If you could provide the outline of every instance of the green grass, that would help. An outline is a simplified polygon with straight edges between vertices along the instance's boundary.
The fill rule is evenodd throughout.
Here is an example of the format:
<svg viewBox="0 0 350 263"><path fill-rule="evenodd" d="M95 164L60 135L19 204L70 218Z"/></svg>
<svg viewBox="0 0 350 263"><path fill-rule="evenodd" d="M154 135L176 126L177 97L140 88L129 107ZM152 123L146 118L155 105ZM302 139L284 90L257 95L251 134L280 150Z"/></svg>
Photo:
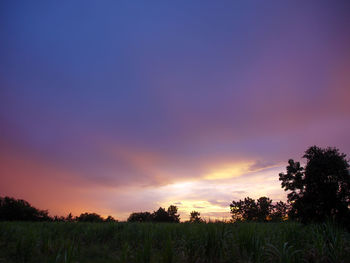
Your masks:
<svg viewBox="0 0 350 263"><path fill-rule="evenodd" d="M198 224L106 223L65 223L61 222L39 223L15 222L1 222L0 227L0 262L8 263L15 262L80 262L151 263L173 263L178 262L195 263L256 262L279 262L283 263L304 262L350 262L350 237L348 232L331 224L309 225L305 226L300 224L290 222L276 223L246 223L228 224L220 223Z"/></svg>

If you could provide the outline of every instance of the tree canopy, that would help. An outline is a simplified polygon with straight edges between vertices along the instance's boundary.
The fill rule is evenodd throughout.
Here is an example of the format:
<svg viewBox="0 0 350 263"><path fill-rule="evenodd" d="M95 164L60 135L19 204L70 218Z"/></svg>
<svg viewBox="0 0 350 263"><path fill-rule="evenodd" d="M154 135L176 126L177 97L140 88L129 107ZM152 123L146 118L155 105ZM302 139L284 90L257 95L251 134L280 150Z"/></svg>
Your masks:
<svg viewBox="0 0 350 263"><path fill-rule="evenodd" d="M282 219L283 215L282 213L276 213L276 209L280 207L280 205L285 203L281 202L276 204L277 206L272 205L272 200L267 197L260 197L257 201L247 196L244 200L234 201L230 204L230 208L233 221L258 221L262 222L267 221L272 219L272 215L276 215L273 217L276 221L278 219Z"/></svg>
<svg viewBox="0 0 350 263"><path fill-rule="evenodd" d="M82 213L78 218L77 216L77 221L80 222L104 222L104 219L99 215L95 213L89 213L85 212L87 213Z"/></svg>
<svg viewBox="0 0 350 263"><path fill-rule="evenodd" d="M349 208L350 206L350 181L349 164L344 153L340 153L338 149L329 147L327 148L321 148L316 146L312 146L306 150L303 156L306 161L305 167L301 166L300 162L296 162L292 159L288 160L287 173L279 173L279 179L284 190L289 192L287 196L288 202L292 205L289 214L290 217L304 222L315 221L324 221L328 218L342 223L349 222L350 214Z"/></svg>
<svg viewBox="0 0 350 263"><path fill-rule="evenodd" d="M303 166L297 161L290 159L286 168L286 173L280 173L279 178L282 188L288 192L287 197L288 204L281 201L273 204L271 199L267 197L261 197L256 200L246 196L243 200L233 201L230 205L230 209L233 221L256 221L263 222L272 220L279 221L289 219L294 219L303 222L312 222L316 221L321 222L330 219L340 223L350 225L350 166L345 154L339 152L338 148L321 148L316 146L312 146L306 150L302 157L305 161ZM50 217L47 210L40 210L30 205L27 201L8 197L0 197L0 221L53 221L76 222L113 222L117 221L111 215L106 219L95 213L82 213L79 217L74 217L70 212L67 217L59 216ZM177 206L171 205L166 209L161 207L152 213L148 212L142 212L132 213L127 220L129 222L158 222L179 223L180 219ZM192 211L190 215L190 222L203 222L198 211Z"/></svg>
<svg viewBox="0 0 350 263"><path fill-rule="evenodd" d="M3 197L5 198L0 197L0 221L5 221L3 220L10 221L47 221L51 219L48 214L48 210L40 210L30 205L27 201L19 199L8 197Z"/></svg>
<svg viewBox="0 0 350 263"><path fill-rule="evenodd" d="M180 215L178 214L178 210L177 206L171 205L170 205L167 210L167 214L168 213L170 218L170 222L172 222L179 223L180 221Z"/></svg>
<svg viewBox="0 0 350 263"><path fill-rule="evenodd" d="M200 213L197 211L192 211L190 214L190 218L189 222L192 223L199 223L203 222L203 221L200 216Z"/></svg>
<svg viewBox="0 0 350 263"><path fill-rule="evenodd" d="M180 221L180 217L178 214L178 209L176 206L172 205L171 206L170 205L166 211L166 209L161 207L156 211L152 213L148 212L135 212L131 214L130 215L127 221L130 222L160 222L179 223Z"/></svg>
<svg viewBox="0 0 350 263"><path fill-rule="evenodd" d="M152 221L152 214L149 212L133 212L135 213L131 213L127 220L129 222L148 222Z"/></svg>

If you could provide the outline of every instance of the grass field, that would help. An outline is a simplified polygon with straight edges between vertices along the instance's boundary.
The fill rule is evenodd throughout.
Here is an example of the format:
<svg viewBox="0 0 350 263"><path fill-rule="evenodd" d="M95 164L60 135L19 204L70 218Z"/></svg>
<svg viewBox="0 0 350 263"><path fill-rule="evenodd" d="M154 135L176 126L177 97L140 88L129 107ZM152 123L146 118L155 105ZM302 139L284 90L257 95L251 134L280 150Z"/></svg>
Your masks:
<svg viewBox="0 0 350 263"><path fill-rule="evenodd" d="M16 222L1 222L0 227L0 262L96 262L136 263L161 262L159 263L182 262L194 263L209 262L279 262L283 263L294 262L350 262L350 237L349 233L330 224L312 225L304 226L300 224L288 222L280 223L245 223L229 224L219 223L197 224L107 223L66 223L62 222L38 223Z"/></svg>

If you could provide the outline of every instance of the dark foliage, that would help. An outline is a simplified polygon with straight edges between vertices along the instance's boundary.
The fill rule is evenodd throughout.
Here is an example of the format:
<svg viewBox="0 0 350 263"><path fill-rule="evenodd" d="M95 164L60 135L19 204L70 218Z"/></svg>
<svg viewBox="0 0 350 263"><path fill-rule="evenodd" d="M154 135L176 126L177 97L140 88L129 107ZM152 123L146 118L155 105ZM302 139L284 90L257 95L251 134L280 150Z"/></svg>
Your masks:
<svg viewBox="0 0 350 263"><path fill-rule="evenodd" d="M180 221L179 215L176 213L178 213L178 209L176 206L172 205L166 210L161 207L156 211L155 210L152 214L148 212L142 212L134 213L130 214L130 215L127 221L130 222L162 222L175 223L179 223Z"/></svg>
<svg viewBox="0 0 350 263"><path fill-rule="evenodd" d="M103 222L104 220L101 216L95 213L89 213L85 212L87 213L83 213L78 217L75 219L79 222Z"/></svg>
<svg viewBox="0 0 350 263"><path fill-rule="evenodd" d="M260 197L257 201L247 196L244 200L234 201L230 204L230 208L233 220L236 221L255 221L264 222L272 219L276 221L281 220L285 217L286 213L284 209L288 209L287 208L286 204L281 201L275 204L277 205L272 205L272 200L267 197Z"/></svg>
<svg viewBox="0 0 350 263"><path fill-rule="evenodd" d="M149 212L136 212L131 214L127 220L129 222L151 222L153 218L152 219L152 214Z"/></svg>
<svg viewBox="0 0 350 263"><path fill-rule="evenodd" d="M271 214L273 206L272 205L272 200L267 197L260 197L257 201L257 220L263 222L263 221L267 221L269 215Z"/></svg>
<svg viewBox="0 0 350 263"><path fill-rule="evenodd" d="M48 210L40 210L30 205L27 201L13 198L9 197L3 197L5 198L0 197L0 221L49 221L53 220L48 216Z"/></svg>
<svg viewBox="0 0 350 263"><path fill-rule="evenodd" d="M288 204L285 203L281 201L279 201L274 205L271 214L268 216L270 217L272 221L282 221L287 219L287 215L288 215L289 208Z"/></svg>
<svg viewBox="0 0 350 263"><path fill-rule="evenodd" d="M64 220L64 221L69 222L73 222L75 220L72 214L73 213L69 213L65 219Z"/></svg>
<svg viewBox="0 0 350 263"><path fill-rule="evenodd" d="M288 195L288 201L291 205L289 217L305 222L316 221L320 222L329 219L334 220L338 222L345 223L349 222L350 214L349 208L350 204L350 180L349 165L345 154L341 153L335 148L320 148L314 145L305 151L303 158L307 159L305 168L298 163L291 159L288 161L287 174L279 173L279 179L285 191L291 191Z"/></svg>
<svg viewBox="0 0 350 263"><path fill-rule="evenodd" d="M306 161L305 167L302 167L300 163L290 159L286 168L287 172L279 174L279 179L284 190L289 192L287 196L288 200L288 204L281 202L272 204L272 200L267 197L260 197L257 201L247 196L244 200L234 201L230 204L231 215L234 221L256 221L260 222L271 221L282 221L288 218L298 220L302 222L323 222L327 220L332 220L345 225L350 225L350 166L345 154L341 153L335 148L322 148L313 146L307 149L303 157ZM70 212L66 217L60 216L49 217L47 210L40 210L32 206L24 200L16 199L9 197L0 197L0 221L51 221L74 222L117 222L111 215L105 219L95 213L83 213L78 217L74 217ZM161 207L152 213L146 212L133 213L128 217L128 222L156 222L179 223L180 219L177 206L171 205L166 209ZM189 222L203 222L198 211L191 212Z"/></svg>
<svg viewBox="0 0 350 263"><path fill-rule="evenodd" d="M233 220L236 221L244 221L242 220L252 221L257 219L257 206L255 200L248 197L247 196L244 200L234 201L230 204L230 208Z"/></svg>
<svg viewBox="0 0 350 263"><path fill-rule="evenodd" d="M51 219L55 222L65 222L65 218L62 216L58 216L56 215Z"/></svg>
<svg viewBox="0 0 350 263"><path fill-rule="evenodd" d="M104 221L105 222L118 222L118 220L117 220L113 217L112 216L108 216Z"/></svg>
<svg viewBox="0 0 350 263"><path fill-rule="evenodd" d="M50 217L47 210L40 210L30 205L27 201L13 198L9 197L0 198L0 221L44 221L67 222L116 222L118 221L111 216L108 216L105 220L99 215L95 213L83 213L78 217L74 217L70 212L66 217L62 216L56 216Z"/></svg>
<svg viewBox="0 0 350 263"><path fill-rule="evenodd" d="M180 217L178 213L178 208L176 206L172 205L171 204L168 208L167 212L171 220L170 221L170 222L179 223L180 221Z"/></svg>
<svg viewBox="0 0 350 263"><path fill-rule="evenodd" d="M189 222L192 223L199 223L203 222L203 221L200 216L200 213L196 211L192 211L190 214L190 218Z"/></svg>
<svg viewBox="0 0 350 263"><path fill-rule="evenodd" d="M294 222L272 223L274 224L262 223L227 224L220 222L212 222L208 224L179 224L165 223L159 224L145 223L141 224L129 223L57 223L35 222L0 222L0 263L7 263L94 263L112 262L117 263L240 263L247 262L264 263L349 263L350 251L350 234L343 229L331 224L310 224L306 226Z"/></svg>
<svg viewBox="0 0 350 263"><path fill-rule="evenodd" d="M158 210L153 213L153 221L158 222L169 222L171 221L171 217L170 216L166 210L164 208L160 207Z"/></svg>

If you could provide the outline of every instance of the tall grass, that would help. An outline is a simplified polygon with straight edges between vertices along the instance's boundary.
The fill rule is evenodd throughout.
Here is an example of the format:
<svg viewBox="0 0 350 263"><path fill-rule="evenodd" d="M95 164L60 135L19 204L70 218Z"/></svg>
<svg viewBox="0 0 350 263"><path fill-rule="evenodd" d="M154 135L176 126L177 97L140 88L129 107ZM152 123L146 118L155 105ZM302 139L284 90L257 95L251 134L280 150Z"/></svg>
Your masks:
<svg viewBox="0 0 350 263"><path fill-rule="evenodd" d="M45 223L1 222L0 227L0 262L30 262L53 262L57 263L64 262L98 262L133 263L174 263L178 262L191 263L268 262L294 263L299 262L330 262L345 263L350 262L350 236L348 232L331 224L308 225L306 226L292 222L272 223L243 223L231 224L219 223L197 224L107 223Z"/></svg>

